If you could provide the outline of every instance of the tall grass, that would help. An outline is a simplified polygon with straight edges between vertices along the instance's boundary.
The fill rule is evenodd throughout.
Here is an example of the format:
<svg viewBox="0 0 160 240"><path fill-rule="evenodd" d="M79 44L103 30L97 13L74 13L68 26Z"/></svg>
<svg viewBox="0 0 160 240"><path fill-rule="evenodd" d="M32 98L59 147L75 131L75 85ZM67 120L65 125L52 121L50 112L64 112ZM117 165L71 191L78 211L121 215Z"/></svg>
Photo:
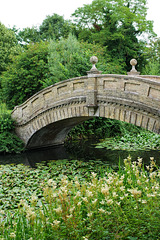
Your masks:
<svg viewBox="0 0 160 240"><path fill-rule="evenodd" d="M2 239L44 239L49 240L53 239L62 240L69 240L73 239L82 240L93 239L97 240L118 239L128 239L133 240L146 239L155 240L160 239L160 190L159 186L160 182L160 171L156 166L153 158L151 158L151 162L149 166L144 167L142 163L142 159L138 158L137 162L132 162L129 156L124 162L124 168L120 167L118 172L108 169L104 176L99 176L94 172L91 173L90 180L81 180L77 174L72 181L65 175L62 176L60 182L49 178L47 185L42 183L44 200L40 200L36 194L32 195L30 205L26 199L22 199L19 204L19 209L12 214L1 211L0 232Z"/></svg>

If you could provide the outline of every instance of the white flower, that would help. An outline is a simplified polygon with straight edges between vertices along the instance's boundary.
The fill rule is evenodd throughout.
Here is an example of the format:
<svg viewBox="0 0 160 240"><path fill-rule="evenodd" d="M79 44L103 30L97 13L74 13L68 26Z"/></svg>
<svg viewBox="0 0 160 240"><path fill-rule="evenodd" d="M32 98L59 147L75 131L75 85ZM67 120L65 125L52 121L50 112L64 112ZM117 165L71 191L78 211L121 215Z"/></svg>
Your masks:
<svg viewBox="0 0 160 240"><path fill-rule="evenodd" d="M105 195L109 195L109 189L108 185L104 184L106 185L103 187L102 186L101 192Z"/></svg>
<svg viewBox="0 0 160 240"><path fill-rule="evenodd" d="M105 213L106 211L102 208L101 208L97 210L101 213Z"/></svg>
<svg viewBox="0 0 160 240"><path fill-rule="evenodd" d="M82 197L82 199L84 202L88 202L88 201L87 197Z"/></svg>
<svg viewBox="0 0 160 240"><path fill-rule="evenodd" d="M94 214L91 212L86 214L88 215L86 216L90 217Z"/></svg>
<svg viewBox="0 0 160 240"><path fill-rule="evenodd" d="M92 177L95 178L97 175L97 173L91 172Z"/></svg>
<svg viewBox="0 0 160 240"><path fill-rule="evenodd" d="M15 238L16 236L17 235L13 232L12 233L11 232L9 236L11 237L9 238Z"/></svg>
<svg viewBox="0 0 160 240"><path fill-rule="evenodd" d="M111 193L113 194L113 197L118 197L117 193L115 192Z"/></svg>
<svg viewBox="0 0 160 240"><path fill-rule="evenodd" d="M78 201L77 206L80 206L81 204L81 202L79 202Z"/></svg>
<svg viewBox="0 0 160 240"><path fill-rule="evenodd" d="M105 201L103 200L100 202L103 206L105 203Z"/></svg>
<svg viewBox="0 0 160 240"><path fill-rule="evenodd" d="M61 207L56 208L58 209L54 209L56 213L62 213L62 211Z"/></svg>
<svg viewBox="0 0 160 240"><path fill-rule="evenodd" d="M56 220L55 221L54 219L53 224L57 226L60 224L60 221Z"/></svg>
<svg viewBox="0 0 160 240"><path fill-rule="evenodd" d="M86 191L86 195L89 197L93 197L93 193L91 191L87 190Z"/></svg>
<svg viewBox="0 0 160 240"><path fill-rule="evenodd" d="M92 204L95 204L97 201L97 199L96 199L92 201Z"/></svg>
<svg viewBox="0 0 160 240"><path fill-rule="evenodd" d="M111 204L109 205L113 204L113 200L111 199L106 200L107 204Z"/></svg>
<svg viewBox="0 0 160 240"><path fill-rule="evenodd" d="M123 187L122 185L120 188L121 191L124 191L125 189L124 185Z"/></svg>

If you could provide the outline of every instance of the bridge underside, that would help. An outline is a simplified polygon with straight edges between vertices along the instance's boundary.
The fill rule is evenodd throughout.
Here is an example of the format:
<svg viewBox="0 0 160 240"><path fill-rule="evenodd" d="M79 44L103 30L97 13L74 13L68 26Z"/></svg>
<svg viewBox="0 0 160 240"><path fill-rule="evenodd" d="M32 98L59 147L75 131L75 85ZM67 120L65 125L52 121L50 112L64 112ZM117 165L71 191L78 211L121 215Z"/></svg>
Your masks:
<svg viewBox="0 0 160 240"><path fill-rule="evenodd" d="M33 149L37 148L50 146L63 144L66 137L70 130L75 126L91 118L89 117L80 117L76 118L73 118L61 120L57 122L52 123L42 128L34 134L33 135L28 142L27 146L25 147L28 149Z"/></svg>

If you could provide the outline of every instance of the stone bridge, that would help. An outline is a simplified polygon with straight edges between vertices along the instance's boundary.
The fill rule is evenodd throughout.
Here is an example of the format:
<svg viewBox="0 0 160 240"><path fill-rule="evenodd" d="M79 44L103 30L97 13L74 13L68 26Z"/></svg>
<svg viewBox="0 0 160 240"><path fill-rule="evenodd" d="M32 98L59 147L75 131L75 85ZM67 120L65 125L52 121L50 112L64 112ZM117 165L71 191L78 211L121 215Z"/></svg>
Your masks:
<svg viewBox="0 0 160 240"><path fill-rule="evenodd" d="M160 77L156 76L140 76L136 70L134 62L132 62L132 70L126 75L102 74L96 69L95 64L97 61L96 57L92 57L91 61L93 65L92 69L84 76L66 80L55 84L44 89L34 95L22 104L15 107L12 113L12 117L17 122L15 130L17 135L22 139L28 149L54 145L63 143L66 136L71 129L78 124L93 117L104 117L124 121L141 127L154 132L160 134Z"/></svg>

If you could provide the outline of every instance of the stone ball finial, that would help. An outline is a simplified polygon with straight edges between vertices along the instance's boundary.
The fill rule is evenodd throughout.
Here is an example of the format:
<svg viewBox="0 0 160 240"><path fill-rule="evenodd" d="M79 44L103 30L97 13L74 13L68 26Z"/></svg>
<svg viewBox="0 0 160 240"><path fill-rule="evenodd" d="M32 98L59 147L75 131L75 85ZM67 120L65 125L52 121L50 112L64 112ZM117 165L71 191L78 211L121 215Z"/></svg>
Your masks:
<svg viewBox="0 0 160 240"><path fill-rule="evenodd" d="M93 72L98 71L95 65L98 61L98 58L96 56L92 56L90 59L91 64L92 62L92 67L90 71L95 71Z"/></svg>
<svg viewBox="0 0 160 240"><path fill-rule="evenodd" d="M132 66L136 66L137 64L137 60L135 59L131 59L130 63L131 65Z"/></svg>
<svg viewBox="0 0 160 240"><path fill-rule="evenodd" d="M127 73L129 74L127 75L139 75L140 73L139 71L138 73L135 67L137 64L137 60L136 59L132 59L131 58L130 63L132 67L131 71Z"/></svg>
<svg viewBox="0 0 160 240"><path fill-rule="evenodd" d="M96 56L92 56L90 59L91 64L92 62L92 67L90 71L87 71L89 77L90 76L94 74L101 74L101 71L98 71L98 70L95 65L98 61L98 58Z"/></svg>
<svg viewBox="0 0 160 240"><path fill-rule="evenodd" d="M96 56L92 56L90 59L90 62L95 65L98 61L98 58Z"/></svg>

